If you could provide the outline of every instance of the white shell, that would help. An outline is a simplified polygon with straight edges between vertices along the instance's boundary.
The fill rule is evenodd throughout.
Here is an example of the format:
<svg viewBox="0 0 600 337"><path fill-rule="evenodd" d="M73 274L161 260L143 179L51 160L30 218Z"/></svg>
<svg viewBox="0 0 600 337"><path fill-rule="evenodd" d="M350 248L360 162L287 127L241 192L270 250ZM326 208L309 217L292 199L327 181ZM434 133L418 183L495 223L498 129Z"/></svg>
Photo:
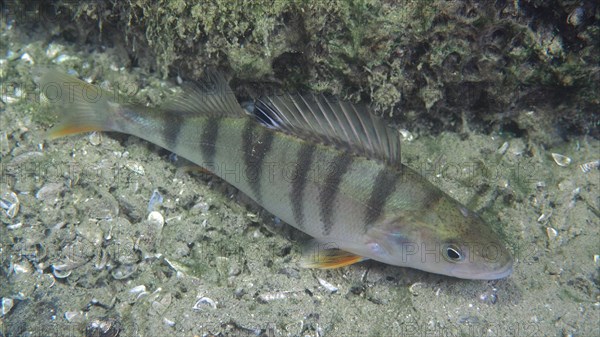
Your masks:
<svg viewBox="0 0 600 337"><path fill-rule="evenodd" d="M147 291L145 285L139 285L129 290L129 293L135 294Z"/></svg>
<svg viewBox="0 0 600 337"><path fill-rule="evenodd" d="M102 141L102 136L100 132L97 132L95 131L91 133L88 138L91 145L95 146L99 145Z"/></svg>
<svg viewBox="0 0 600 337"><path fill-rule="evenodd" d="M497 153L500 154L505 154L509 147L509 142L507 141L506 141L497 149Z"/></svg>
<svg viewBox="0 0 600 337"><path fill-rule="evenodd" d="M317 278L320 285L324 287L325 289L331 293L334 293L338 291L338 288L334 286L330 283L321 278Z"/></svg>
<svg viewBox="0 0 600 337"><path fill-rule="evenodd" d="M19 210L20 203L19 199L16 194L12 191L5 191L0 197L0 207L6 210L6 215L11 219L15 217Z"/></svg>
<svg viewBox="0 0 600 337"><path fill-rule="evenodd" d="M558 234L557 230L551 227L547 227L546 229L548 238L550 239L554 239L556 238Z"/></svg>
<svg viewBox="0 0 600 337"><path fill-rule="evenodd" d="M14 303L13 299L5 297L1 299L1 308L0 317L2 317L6 315L12 308L14 304Z"/></svg>
<svg viewBox="0 0 600 337"><path fill-rule="evenodd" d="M400 133L402 138L401 139L402 141L406 141L410 142L410 141L414 140L414 138L413 134L409 131L405 129L400 129L399 132Z"/></svg>
<svg viewBox="0 0 600 337"><path fill-rule="evenodd" d="M211 299L207 297L200 297L194 305L192 309L195 311L201 311L202 309L202 307L204 307L207 305L211 307L212 309L216 309L217 307L216 303Z"/></svg>
<svg viewBox="0 0 600 337"><path fill-rule="evenodd" d="M600 160L595 160L597 161L593 161L585 163L580 165L582 172L587 173L594 169L599 168L600 166Z"/></svg>
<svg viewBox="0 0 600 337"><path fill-rule="evenodd" d="M165 318L163 318L163 322L168 326L171 327L175 326L175 322L169 319L168 320L165 316Z"/></svg>
<svg viewBox="0 0 600 337"><path fill-rule="evenodd" d="M21 60L25 62L33 65L35 63L33 59L30 54L26 53L24 53L20 58Z"/></svg>
<svg viewBox="0 0 600 337"><path fill-rule="evenodd" d="M145 173L144 167L140 164L134 161L128 161L125 166L131 171L140 175L144 175Z"/></svg>
<svg viewBox="0 0 600 337"><path fill-rule="evenodd" d="M80 311L66 311L64 315L65 319L70 322L76 321L80 321L81 319L81 317L77 317L82 315L82 312Z"/></svg>
<svg viewBox="0 0 600 337"><path fill-rule="evenodd" d="M164 225L165 221L163 216L160 212L156 211L153 211L149 213L147 220L149 223L151 225L158 229L161 229Z"/></svg>
<svg viewBox="0 0 600 337"><path fill-rule="evenodd" d="M47 49L46 50L46 56L51 59L57 56L64 48L65 47L61 45L56 43L50 43Z"/></svg>
<svg viewBox="0 0 600 337"><path fill-rule="evenodd" d="M568 157L557 153L552 153L552 156L557 165L564 167L568 166L571 162L571 158Z"/></svg>

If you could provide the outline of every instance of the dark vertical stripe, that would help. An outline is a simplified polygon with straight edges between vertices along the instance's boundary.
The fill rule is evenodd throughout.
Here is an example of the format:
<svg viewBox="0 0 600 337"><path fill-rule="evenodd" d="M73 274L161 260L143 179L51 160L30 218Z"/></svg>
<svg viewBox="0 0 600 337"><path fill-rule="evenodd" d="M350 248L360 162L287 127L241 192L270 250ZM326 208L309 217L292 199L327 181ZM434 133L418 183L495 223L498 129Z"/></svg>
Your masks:
<svg viewBox="0 0 600 337"><path fill-rule="evenodd" d="M174 114L170 115L163 115L165 116L163 120L164 126L162 130L162 137L165 143L165 146L168 150L173 151L175 150L178 143L178 139L180 135L182 127L183 118L181 116Z"/></svg>
<svg viewBox="0 0 600 337"><path fill-rule="evenodd" d="M214 160L216 151L215 145L218 135L220 119L213 117L209 117L204 126L202 131L200 143L200 147L203 158L205 164L214 164Z"/></svg>
<svg viewBox="0 0 600 337"><path fill-rule="evenodd" d="M242 137L245 168L244 176L247 180L253 192L255 199L258 203L262 203L261 186L262 167L264 159L267 153L271 149L273 138L273 132L264 127L260 127L254 120L248 119L245 125Z"/></svg>
<svg viewBox="0 0 600 337"><path fill-rule="evenodd" d="M299 228L302 229L304 225L305 218L304 213L304 192L309 172L313 159L313 154L315 150L315 146L305 142L298 151L294 170L291 176L291 188L289 196L294 218Z"/></svg>
<svg viewBox="0 0 600 337"><path fill-rule="evenodd" d="M365 229L367 229L380 217L386 202L390 195L394 192L397 180L399 177L398 173L385 167L379 171L379 172L375 179L373 187L371 191L369 199L368 198L364 221L365 225Z"/></svg>
<svg viewBox="0 0 600 337"><path fill-rule="evenodd" d="M319 196L320 205L321 205L320 211L321 219L324 224L323 233L325 235L329 235L333 226L333 217L335 209L334 208L335 202L343 176L347 171L353 160L350 154L344 153L336 157L331 164L330 169L325 178L323 186Z"/></svg>

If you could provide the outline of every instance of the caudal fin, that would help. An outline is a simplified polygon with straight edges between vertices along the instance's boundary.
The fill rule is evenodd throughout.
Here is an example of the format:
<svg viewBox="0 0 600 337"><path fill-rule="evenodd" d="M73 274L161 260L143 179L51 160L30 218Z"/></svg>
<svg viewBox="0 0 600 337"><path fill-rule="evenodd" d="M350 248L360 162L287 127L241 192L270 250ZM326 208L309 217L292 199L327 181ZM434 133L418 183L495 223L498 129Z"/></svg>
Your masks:
<svg viewBox="0 0 600 337"><path fill-rule="evenodd" d="M92 131L115 131L113 118L119 109L119 97L115 94L68 75L49 69L35 69L40 76L39 84L41 92L50 104L60 110L60 122L48 131L48 137L52 139L68 135Z"/></svg>

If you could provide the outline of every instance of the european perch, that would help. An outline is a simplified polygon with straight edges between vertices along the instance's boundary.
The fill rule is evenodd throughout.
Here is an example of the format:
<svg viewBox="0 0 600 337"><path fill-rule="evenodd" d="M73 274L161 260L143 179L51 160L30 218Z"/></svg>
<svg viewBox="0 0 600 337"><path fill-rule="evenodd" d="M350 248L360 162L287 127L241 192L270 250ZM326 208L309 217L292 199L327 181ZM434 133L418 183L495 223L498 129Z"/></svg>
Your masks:
<svg viewBox="0 0 600 337"><path fill-rule="evenodd" d="M330 268L345 266L368 258L390 264L466 279L497 279L509 276L512 271L512 257L499 238L479 216L401 163L399 133L375 117L367 106L312 94L291 94L263 96L243 109L222 75L208 70L204 80L187 88L164 106L152 109L139 105L124 103L112 94L80 80L52 70L42 70L40 83L43 92L55 91L52 102L59 103L63 116L62 122L50 130L50 138L90 131L109 131L130 134L158 145L201 166L239 189L280 219L315 238L317 245L306 253L302 263L307 267Z"/></svg>

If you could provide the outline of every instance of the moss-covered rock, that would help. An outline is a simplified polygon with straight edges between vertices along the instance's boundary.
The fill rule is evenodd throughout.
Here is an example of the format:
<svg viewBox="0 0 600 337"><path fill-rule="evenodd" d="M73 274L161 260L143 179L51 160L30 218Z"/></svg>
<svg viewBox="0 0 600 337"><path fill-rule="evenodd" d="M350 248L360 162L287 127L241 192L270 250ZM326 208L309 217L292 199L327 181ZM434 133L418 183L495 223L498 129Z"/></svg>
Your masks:
<svg viewBox="0 0 600 337"><path fill-rule="evenodd" d="M598 90L600 55L600 7L593 1L538 0L508 1L417 1L383 2L374 0L330 1L240 1L216 0L193 3L181 0L161 1L134 0L126 2L56 2L38 7L45 17L54 17L65 21L57 36L87 44L124 48L129 58L128 67L139 67L147 71L157 71L164 77L183 75L192 78L198 77L207 65L222 68L247 87L252 83L271 83L279 89L325 91L350 99L371 102L380 111L417 132L436 133L445 130L464 131L465 126L489 132L515 132L536 137L544 143L574 133L599 135L597 112L600 105ZM553 125L557 134L545 135L532 123L522 124L520 114L532 110L543 120ZM12 2L15 8L31 6L26 2ZM256 95L262 90L250 90Z"/></svg>

